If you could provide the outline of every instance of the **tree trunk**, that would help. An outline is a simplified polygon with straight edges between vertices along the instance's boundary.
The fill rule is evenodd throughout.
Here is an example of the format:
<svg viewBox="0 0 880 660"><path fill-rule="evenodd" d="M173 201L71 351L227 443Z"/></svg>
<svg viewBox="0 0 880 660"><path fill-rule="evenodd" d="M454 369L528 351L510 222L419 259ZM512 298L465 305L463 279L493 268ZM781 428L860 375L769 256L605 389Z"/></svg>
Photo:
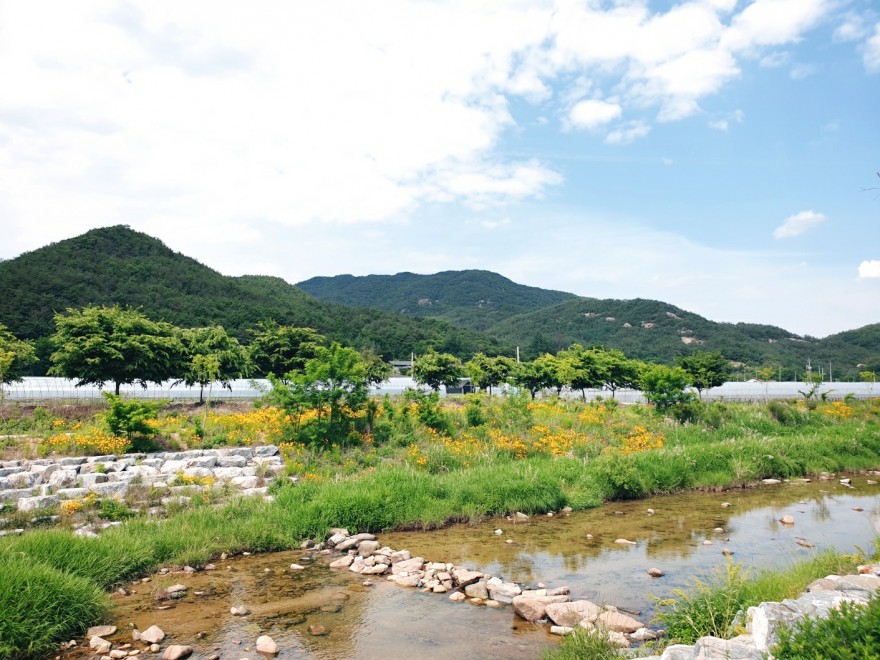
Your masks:
<svg viewBox="0 0 880 660"><path fill-rule="evenodd" d="M120 391L121 383L120 381L116 381L115 384L115 395L118 396L120 395Z"/></svg>

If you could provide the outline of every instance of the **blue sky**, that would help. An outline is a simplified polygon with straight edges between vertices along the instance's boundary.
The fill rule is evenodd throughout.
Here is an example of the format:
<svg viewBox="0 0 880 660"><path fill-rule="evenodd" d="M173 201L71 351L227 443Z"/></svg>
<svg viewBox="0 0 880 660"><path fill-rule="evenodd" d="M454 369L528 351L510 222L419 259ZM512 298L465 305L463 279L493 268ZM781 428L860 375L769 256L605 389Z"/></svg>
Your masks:
<svg viewBox="0 0 880 660"><path fill-rule="evenodd" d="M819 336L880 321L880 4L874 0L510 1L390 1L378 3L84 2L0 3L0 171L0 259L102 226L125 223L226 274L275 274L293 283L317 275L421 272L473 268L493 270L522 283L597 297L661 299L715 320L772 323L798 333Z"/></svg>

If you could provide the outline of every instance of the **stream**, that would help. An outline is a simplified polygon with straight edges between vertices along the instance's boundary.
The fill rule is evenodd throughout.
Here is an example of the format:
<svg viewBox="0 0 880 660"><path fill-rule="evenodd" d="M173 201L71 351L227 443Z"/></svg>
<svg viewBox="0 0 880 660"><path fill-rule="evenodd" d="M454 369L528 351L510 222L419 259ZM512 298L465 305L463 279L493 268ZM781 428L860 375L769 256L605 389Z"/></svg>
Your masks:
<svg viewBox="0 0 880 660"><path fill-rule="evenodd" d="M655 613L654 596L663 598L726 565L722 549L730 549L734 561L753 568L780 568L825 549L872 552L880 527L880 485L867 483L879 476L851 475L851 485L840 484L841 474L827 481L794 481L720 493L691 493L612 503L589 511L533 517L521 523L499 518L428 532L396 532L377 535L381 543L397 550L406 549L431 561L450 562L528 585L570 586L572 600L585 599L634 611L646 625ZM537 658L560 639L548 634L548 627L519 620L509 606L497 608L450 602L446 595L421 593L372 576L373 586L364 586L365 577L326 566L333 558L299 550L237 557L216 562L216 570L187 574L154 575L150 582L132 585L128 596L115 596L114 623L120 630L109 639L117 645L131 640L130 623L142 631L155 623L169 635L163 643L193 645L196 657L259 658L253 644L260 634L270 634L281 649L280 658ZM188 586L186 597L172 602L154 600L159 589L178 583ZM253 612L244 618L230 615L230 607L244 605ZM666 572L662 578L651 578L646 571L653 566ZM794 516L795 524L787 527L778 521L785 515ZM635 541L634 546L614 543L619 538ZM290 571L292 562L305 566L303 571ZM326 634L311 634L315 625L326 629Z"/></svg>

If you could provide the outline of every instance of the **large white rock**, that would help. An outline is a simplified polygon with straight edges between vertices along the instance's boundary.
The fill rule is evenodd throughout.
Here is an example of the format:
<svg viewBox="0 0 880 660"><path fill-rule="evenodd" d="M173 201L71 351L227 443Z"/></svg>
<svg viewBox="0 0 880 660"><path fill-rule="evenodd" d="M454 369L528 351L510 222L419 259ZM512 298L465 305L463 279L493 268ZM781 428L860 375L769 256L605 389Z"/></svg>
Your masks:
<svg viewBox="0 0 880 660"><path fill-rule="evenodd" d="M148 644L159 643L165 638L165 634L163 630L154 624L140 633L140 639Z"/></svg>
<svg viewBox="0 0 880 660"><path fill-rule="evenodd" d="M256 652L266 655L277 655L279 652L279 648L275 641L269 635L262 635L256 641Z"/></svg>
<svg viewBox="0 0 880 660"><path fill-rule="evenodd" d="M595 622L602 611L601 607L587 600L579 600L570 602L554 603L546 606L546 615L555 623L560 626L571 627L578 625L582 620L587 620L591 623Z"/></svg>
<svg viewBox="0 0 880 660"><path fill-rule="evenodd" d="M512 604L513 598L521 594L521 587L515 583L509 582L494 583L492 579L487 582L489 594L492 599L503 603Z"/></svg>
<svg viewBox="0 0 880 660"><path fill-rule="evenodd" d="M18 500L17 507L19 511L32 511L51 508L59 504L60 498L56 495L44 495L46 496L24 497Z"/></svg>

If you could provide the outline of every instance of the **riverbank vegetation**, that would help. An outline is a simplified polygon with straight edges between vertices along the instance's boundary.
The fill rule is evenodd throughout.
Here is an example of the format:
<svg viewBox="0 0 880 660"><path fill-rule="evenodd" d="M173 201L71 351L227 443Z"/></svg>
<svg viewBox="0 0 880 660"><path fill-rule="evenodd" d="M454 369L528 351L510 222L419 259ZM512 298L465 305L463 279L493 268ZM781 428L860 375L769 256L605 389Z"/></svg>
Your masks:
<svg viewBox="0 0 880 660"><path fill-rule="evenodd" d="M764 602L777 602L799 596L812 581L831 574L842 575L855 573L858 566L869 559L861 554L844 554L829 550L782 569L772 570L747 568L729 558L727 564L705 578L694 578L691 588L674 590L671 598L659 600L656 621L667 633L653 650L675 644L693 645L700 637L709 636L729 639L746 632L744 615L748 608ZM782 628L780 643L773 651L776 658L853 658L876 657L878 637L876 623L880 608L876 598L868 608L846 606L825 621L806 619L793 628ZM545 660L566 660L580 658L607 660L620 657L619 649L599 630L580 629L565 638L561 644L545 653Z"/></svg>
<svg viewBox="0 0 880 660"><path fill-rule="evenodd" d="M161 524L134 503L82 501L83 510L127 520L119 527L106 530L96 539L80 539L66 529L37 529L16 537L0 537L0 587L5 615L0 623L0 658L45 653L99 618L106 603L94 593L167 564L200 565L223 553L270 551L295 547L306 538L322 539L331 526L347 527L352 532L434 528L452 522L517 512L533 513L595 507L608 500L638 498L685 489L747 486L765 478L797 477L813 473L880 467L880 401L856 402L787 401L762 405L678 403L661 412L649 405L620 406L612 399L588 402L554 398L532 400L528 394L489 397L478 395L441 399L435 394L412 392L400 397L366 400L352 411L344 401L321 401L309 408L293 386L249 409L186 407L128 411L113 406L94 412L15 408L7 403L0 432L26 437L5 438L5 458L108 452L99 439L116 438L121 445L110 449L172 449L277 444L286 463L285 473L270 483L271 502L255 499L227 499L221 485L194 494L188 506L175 507ZM84 603L81 616L47 614L31 607L31 596L15 586L25 581L50 591L67 578L64 588ZM77 519L59 510L61 528ZM110 430L114 419L119 436Z"/></svg>

